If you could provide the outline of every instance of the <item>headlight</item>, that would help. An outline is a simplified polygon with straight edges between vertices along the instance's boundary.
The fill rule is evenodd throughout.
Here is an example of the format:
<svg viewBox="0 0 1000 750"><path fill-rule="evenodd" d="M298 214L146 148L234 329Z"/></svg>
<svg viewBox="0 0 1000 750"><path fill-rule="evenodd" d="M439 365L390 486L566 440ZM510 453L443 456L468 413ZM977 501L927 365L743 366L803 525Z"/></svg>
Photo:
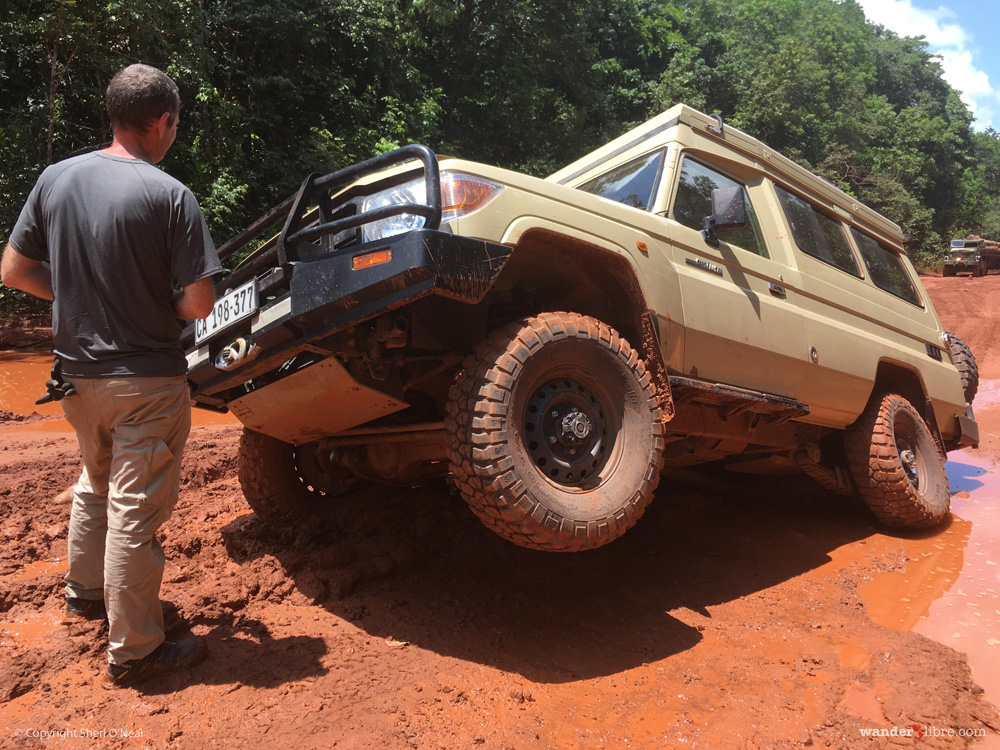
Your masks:
<svg viewBox="0 0 1000 750"><path fill-rule="evenodd" d="M367 196L362 203L360 212L364 213L402 203L426 204L426 192L424 179L416 180ZM362 226L362 241L366 242L390 237L421 228L425 221L424 217L408 214L400 214L377 221Z"/></svg>
<svg viewBox="0 0 1000 750"><path fill-rule="evenodd" d="M442 207L442 225L463 216L469 215L482 208L503 190L503 186L488 180L460 173L442 172L441 177ZM362 213L403 203L427 204L425 182L422 178L367 196L361 206ZM410 214L400 214L362 226L362 242L368 242L391 237L421 228L425 222L424 217Z"/></svg>

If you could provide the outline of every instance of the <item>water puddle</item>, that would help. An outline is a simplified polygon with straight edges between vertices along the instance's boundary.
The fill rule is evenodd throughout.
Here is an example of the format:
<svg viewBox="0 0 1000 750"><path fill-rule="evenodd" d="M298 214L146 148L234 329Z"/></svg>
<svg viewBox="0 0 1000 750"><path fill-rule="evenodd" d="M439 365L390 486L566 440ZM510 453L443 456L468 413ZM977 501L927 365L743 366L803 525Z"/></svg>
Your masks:
<svg viewBox="0 0 1000 750"><path fill-rule="evenodd" d="M53 418L22 423L14 422L0 425L0 431L45 431L72 432L72 428L64 418L61 406L57 402L36 406L35 401L45 393L45 383L50 377L52 358L50 354L36 351L5 351L0 354L0 411L8 411L18 416L29 416L36 415ZM201 409L192 409L192 425L239 424L231 414L219 414Z"/></svg>
<svg viewBox="0 0 1000 750"><path fill-rule="evenodd" d="M33 402L45 393L45 381L49 379L52 362L51 355L34 351L4 351L0 356L0 411L9 411L16 415L27 416L34 414L51 417L62 417L62 409L56 402L38 406ZM25 427L33 425L52 425L51 419L18 426ZM70 429L67 423L64 429Z"/></svg>
<svg viewBox="0 0 1000 750"><path fill-rule="evenodd" d="M871 667L872 661L871 656L858 642L856 638L851 637L841 644L838 650L838 656L840 660L842 668L864 671L868 671Z"/></svg>
<svg viewBox="0 0 1000 750"><path fill-rule="evenodd" d="M950 522L933 537L916 541L910 540L906 544L909 557L904 569L883 574L864 584L860 590L871 619L881 625L899 630L911 630L928 615L932 603L949 591L963 570L965 550L973 527L969 521L953 516Z"/></svg>
<svg viewBox="0 0 1000 750"><path fill-rule="evenodd" d="M40 560L24 566L14 581L19 582L31 580L49 575L64 575L68 570L68 561L64 558L56 558L53 560Z"/></svg>
<svg viewBox="0 0 1000 750"><path fill-rule="evenodd" d="M6 623L0 624L0 647L26 647L51 634L62 626L62 615L58 612L54 614L50 612L40 616L22 618L13 623Z"/></svg>

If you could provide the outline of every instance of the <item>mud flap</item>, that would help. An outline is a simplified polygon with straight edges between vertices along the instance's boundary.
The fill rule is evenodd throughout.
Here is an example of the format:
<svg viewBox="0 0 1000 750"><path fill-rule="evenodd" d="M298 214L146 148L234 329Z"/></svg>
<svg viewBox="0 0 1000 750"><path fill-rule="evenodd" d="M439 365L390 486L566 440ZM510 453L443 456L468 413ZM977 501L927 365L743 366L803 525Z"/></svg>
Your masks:
<svg viewBox="0 0 1000 750"><path fill-rule="evenodd" d="M960 431L960 436L956 444L961 447L972 447L977 448L979 443L979 430L977 422L975 420L973 410L971 405L967 405L966 410L966 415L956 414L956 417Z"/></svg>

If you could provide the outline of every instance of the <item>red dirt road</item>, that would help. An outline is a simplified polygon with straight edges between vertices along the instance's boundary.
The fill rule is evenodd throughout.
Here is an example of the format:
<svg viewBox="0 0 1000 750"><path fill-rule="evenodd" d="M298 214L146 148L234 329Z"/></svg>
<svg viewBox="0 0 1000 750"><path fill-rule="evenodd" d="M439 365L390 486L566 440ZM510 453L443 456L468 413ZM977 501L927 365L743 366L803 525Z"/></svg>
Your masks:
<svg viewBox="0 0 1000 750"><path fill-rule="evenodd" d="M664 480L649 512L625 538L593 553L559 556L518 549L489 534L442 484L346 502L334 516L296 534L276 534L263 527L245 504L234 475L238 428L222 425L195 427L185 458L181 501L162 533L168 561L162 595L179 610L168 622L173 634L192 632L208 638L210 658L193 670L135 690L105 691L97 679L105 664L106 633L100 624L59 624L68 506L52 501L79 473L73 436L7 411L0 418L0 748L239 748L263 744L309 748L794 748L967 747L1000 721L972 677L964 655L924 636L875 624L860 589L890 571L905 571L947 534L967 539L970 522L956 517L945 529L906 538L882 534L863 506L822 491L805 479L714 477L732 489ZM1000 347L991 334L1000 319L1000 276L925 280L945 324L972 345L984 378L1000 379ZM979 456L995 463L1000 408L976 410L985 436ZM874 729L891 736L863 736Z"/></svg>

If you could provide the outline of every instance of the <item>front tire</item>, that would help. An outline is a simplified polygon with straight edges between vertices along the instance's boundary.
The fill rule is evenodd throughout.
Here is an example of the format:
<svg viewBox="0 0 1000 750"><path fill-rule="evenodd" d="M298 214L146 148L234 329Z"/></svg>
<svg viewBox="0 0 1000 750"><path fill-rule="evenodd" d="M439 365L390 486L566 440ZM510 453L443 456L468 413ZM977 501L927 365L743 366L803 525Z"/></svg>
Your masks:
<svg viewBox="0 0 1000 750"><path fill-rule="evenodd" d="M950 509L950 490L942 456L929 429L920 414L905 398L892 392L874 396L863 414L845 433L845 445L848 465L860 493L876 517L890 528L922 528L937 525L947 517Z"/></svg>
<svg viewBox="0 0 1000 750"><path fill-rule="evenodd" d="M652 379L636 352L616 331L595 319L574 313L553 312L513 322L489 336L468 359L450 391L446 423L449 434L449 458L456 485L476 515L497 534L519 546L546 551L572 552L599 547L623 535L645 511L657 484L662 463L664 426Z"/></svg>
<svg viewBox="0 0 1000 750"><path fill-rule="evenodd" d="M238 452L238 479L248 503L263 522L276 527L291 527L326 512L333 506L332 499L355 491L365 483L344 468L335 465L313 444L295 446L272 437L244 428Z"/></svg>

